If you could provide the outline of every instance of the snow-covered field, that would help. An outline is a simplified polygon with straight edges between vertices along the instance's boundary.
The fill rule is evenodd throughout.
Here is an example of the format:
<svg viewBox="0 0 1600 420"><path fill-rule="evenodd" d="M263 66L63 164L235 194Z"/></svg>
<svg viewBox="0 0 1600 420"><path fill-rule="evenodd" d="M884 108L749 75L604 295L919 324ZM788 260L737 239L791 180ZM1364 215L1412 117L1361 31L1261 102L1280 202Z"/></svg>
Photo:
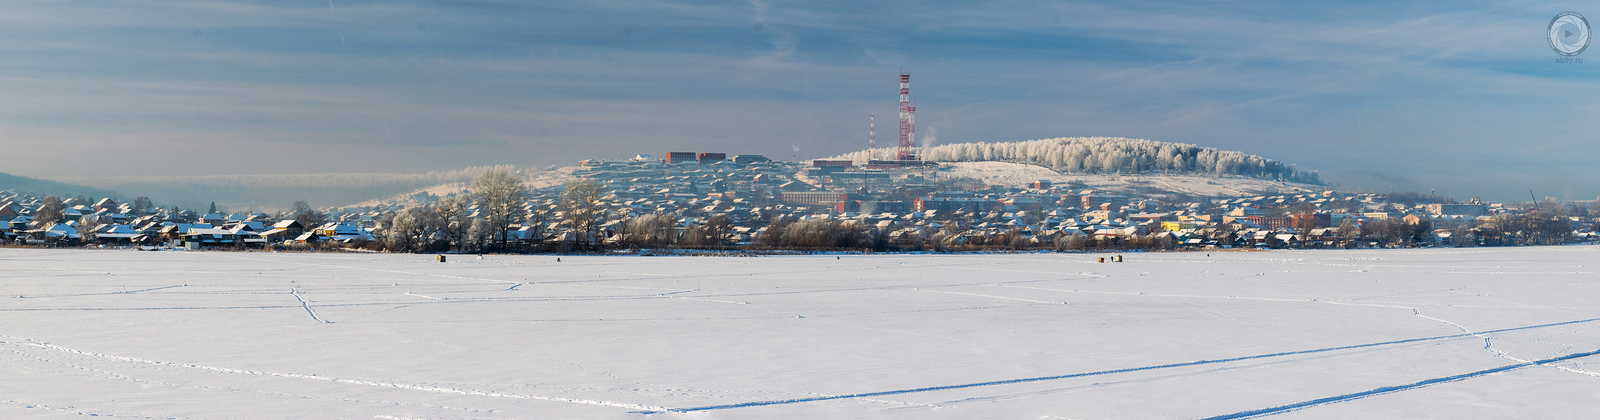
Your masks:
<svg viewBox="0 0 1600 420"><path fill-rule="evenodd" d="M343 418L356 419L599 418L734 418L1061 419L1244 418L1257 413L1282 418L1591 418L1600 394L1600 322L1600 246L1535 248L1126 254L1123 263L1095 263L1104 254L650 257L456 256L441 264L424 255L167 252L0 249L0 418Z"/></svg>

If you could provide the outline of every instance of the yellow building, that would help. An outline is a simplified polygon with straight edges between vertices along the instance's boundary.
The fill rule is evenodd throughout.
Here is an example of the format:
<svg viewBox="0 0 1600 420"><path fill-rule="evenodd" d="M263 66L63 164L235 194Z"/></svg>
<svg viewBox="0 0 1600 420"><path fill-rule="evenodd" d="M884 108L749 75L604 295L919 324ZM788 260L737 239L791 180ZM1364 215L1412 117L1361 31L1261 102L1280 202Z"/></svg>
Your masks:
<svg viewBox="0 0 1600 420"><path fill-rule="evenodd" d="M1185 222L1163 221L1161 224L1161 228L1165 230L1175 232L1187 229L1194 229L1198 227L1198 224L1191 222Z"/></svg>

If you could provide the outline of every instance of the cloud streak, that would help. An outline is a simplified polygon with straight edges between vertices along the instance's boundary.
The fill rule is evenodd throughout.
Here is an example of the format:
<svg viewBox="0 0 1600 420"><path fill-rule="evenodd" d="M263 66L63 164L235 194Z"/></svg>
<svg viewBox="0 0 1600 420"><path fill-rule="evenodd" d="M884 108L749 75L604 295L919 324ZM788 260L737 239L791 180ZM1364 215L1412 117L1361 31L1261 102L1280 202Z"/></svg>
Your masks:
<svg viewBox="0 0 1600 420"><path fill-rule="evenodd" d="M168 158L174 150L294 151L288 162L258 159L157 169L163 175L234 173L445 170L485 164L549 165L593 157L623 157L673 148L787 156L795 143L813 157L860 149L859 123L867 113L894 115L896 71L910 70L922 127L939 127L942 142L1013 141L1066 136L1124 136L1246 151L1322 171L1330 181L1377 188L1381 172L1445 193L1517 198L1533 180L1580 197L1600 195L1600 184L1574 176L1600 148L1596 137L1600 66L1555 64L1539 33L1556 10L1522 3L1284 4L1275 2L997 3L938 2L851 4L755 2L337 2L296 4L207 0L98 3L29 2L13 6L0 20L0 135L4 146L54 143L121 151L121 158L84 168L24 161L10 171L35 176L121 175L151 170L144 162Z"/></svg>

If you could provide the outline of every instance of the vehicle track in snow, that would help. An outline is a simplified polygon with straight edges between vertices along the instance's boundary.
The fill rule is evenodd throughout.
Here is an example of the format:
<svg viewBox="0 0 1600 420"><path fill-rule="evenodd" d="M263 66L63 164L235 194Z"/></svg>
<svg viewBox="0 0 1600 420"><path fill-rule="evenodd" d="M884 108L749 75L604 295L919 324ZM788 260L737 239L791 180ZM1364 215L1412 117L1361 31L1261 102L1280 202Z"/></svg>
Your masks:
<svg viewBox="0 0 1600 420"><path fill-rule="evenodd" d="M1314 349L1284 352L1148 366L1057 375L939 386L848 394L819 397L737 403L732 404L668 409L663 411L683 413L802 403L821 401L883 396L1022 383L1115 374L1204 365L1296 355L1309 354L1419 342L1443 340L1489 334L1577 324L1600 321L1600 317L1581 320L1510 328L1467 334L1456 334ZM1573 358L1568 357L1535 362L1542 364Z"/></svg>
<svg viewBox="0 0 1600 420"><path fill-rule="evenodd" d="M1546 359L1524 362L1455 375L1424 380L1406 384L1381 387L1365 391L1315 399L1301 402L1204 418L1199 420L1228 420L1256 418L1300 410L1312 407L1354 400L1415 389L1443 383L1456 382L1483 376L1538 365L1545 365L1600 354L1600 349L1588 352L1578 353Z"/></svg>

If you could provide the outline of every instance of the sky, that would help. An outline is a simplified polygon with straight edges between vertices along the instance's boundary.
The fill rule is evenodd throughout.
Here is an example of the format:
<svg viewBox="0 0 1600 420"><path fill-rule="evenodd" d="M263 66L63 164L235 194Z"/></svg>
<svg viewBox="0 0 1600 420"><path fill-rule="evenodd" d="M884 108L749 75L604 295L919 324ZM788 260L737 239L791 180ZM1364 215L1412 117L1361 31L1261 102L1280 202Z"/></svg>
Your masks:
<svg viewBox="0 0 1600 420"><path fill-rule="evenodd" d="M492 164L543 166L682 150L816 159L865 148L869 114L877 114L879 145L894 143L899 71L909 71L919 134L936 144L1088 136L1122 136L1242 151L1296 164L1343 188L1428 192L1464 199L1518 200L1530 195L1584 201L1600 195L1595 161L1600 152L1600 51L1589 51L1564 64L1545 38L1551 19L1567 10L1600 18L1600 5L1556 2L969 2L382 1L21 1L9 3L0 26L0 172L39 177L433 171Z"/></svg>

